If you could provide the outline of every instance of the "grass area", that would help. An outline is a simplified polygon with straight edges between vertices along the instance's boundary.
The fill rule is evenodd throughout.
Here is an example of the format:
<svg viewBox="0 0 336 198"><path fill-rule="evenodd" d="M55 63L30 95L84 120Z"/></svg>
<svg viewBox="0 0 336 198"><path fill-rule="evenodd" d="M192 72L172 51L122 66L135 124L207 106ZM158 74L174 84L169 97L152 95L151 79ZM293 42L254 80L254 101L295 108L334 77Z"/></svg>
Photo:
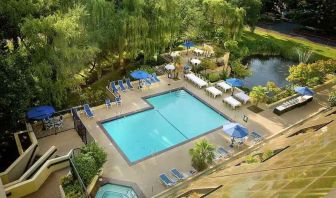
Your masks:
<svg viewBox="0 0 336 198"><path fill-rule="evenodd" d="M335 48L321 44L315 43L310 41L303 38L294 37L283 34L273 31L266 30L264 29L258 28L255 30L255 34L268 39L272 39L276 41L277 39L277 43L288 49L292 48L296 46L301 46L305 48L309 49L314 52L314 53L327 58L335 58L336 56L336 48Z"/></svg>
<svg viewBox="0 0 336 198"><path fill-rule="evenodd" d="M122 79L122 75L120 71L121 70L115 70L108 73L101 78L95 82L90 86L93 90L105 90L105 88L108 84L109 81L114 81Z"/></svg>

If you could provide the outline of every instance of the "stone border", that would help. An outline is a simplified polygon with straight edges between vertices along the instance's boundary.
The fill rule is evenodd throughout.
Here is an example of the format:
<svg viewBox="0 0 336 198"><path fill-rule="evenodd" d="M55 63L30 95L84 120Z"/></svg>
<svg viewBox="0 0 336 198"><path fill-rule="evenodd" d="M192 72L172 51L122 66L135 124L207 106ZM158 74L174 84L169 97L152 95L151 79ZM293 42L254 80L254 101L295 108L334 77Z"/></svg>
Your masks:
<svg viewBox="0 0 336 198"><path fill-rule="evenodd" d="M139 163L150 158L154 157L167 151L187 143L201 137L211 133L218 130L222 128L222 126L220 126L216 128L184 141L167 148L163 150L159 151L141 159L131 162L126 155L118 145L108 133L108 132L103 126L104 123L112 121L126 117L132 115L143 112L149 110L154 109L154 106L149 103L146 99L177 91L179 90L183 90L213 110L217 113L219 114L230 122L233 122L233 120L224 114L208 103L196 95L186 88L184 87L181 87L177 88L162 92L142 97L142 99L150 106L135 111L120 115L107 119L100 121L97 122L97 124L102 130L106 136L122 156L129 166L131 166Z"/></svg>

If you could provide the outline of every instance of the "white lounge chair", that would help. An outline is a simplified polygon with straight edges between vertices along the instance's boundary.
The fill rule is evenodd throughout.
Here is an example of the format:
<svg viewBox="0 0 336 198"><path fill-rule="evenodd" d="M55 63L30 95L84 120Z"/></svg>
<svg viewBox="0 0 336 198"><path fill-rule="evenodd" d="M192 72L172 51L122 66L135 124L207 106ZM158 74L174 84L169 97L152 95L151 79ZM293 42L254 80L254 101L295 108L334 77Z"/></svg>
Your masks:
<svg viewBox="0 0 336 198"><path fill-rule="evenodd" d="M192 74L187 74L185 75L186 79L187 79L196 85L200 88L201 88L208 85L208 83L195 75L191 73Z"/></svg>
<svg viewBox="0 0 336 198"><path fill-rule="evenodd" d="M250 97L246 94L244 92L240 92L235 94L234 93L234 97L241 101L245 104L250 100Z"/></svg>
<svg viewBox="0 0 336 198"><path fill-rule="evenodd" d="M205 89L206 92L210 94L215 98L218 96L221 96L222 94L222 92L216 88L214 87L209 87Z"/></svg>
<svg viewBox="0 0 336 198"><path fill-rule="evenodd" d="M224 97L223 102L228 104L234 109L237 107L241 106L241 103L237 100L231 96L225 98Z"/></svg>
<svg viewBox="0 0 336 198"><path fill-rule="evenodd" d="M230 86L230 85L223 81L224 82L220 82L216 84L218 88L220 88L224 90L225 93L227 90L232 90L232 86Z"/></svg>

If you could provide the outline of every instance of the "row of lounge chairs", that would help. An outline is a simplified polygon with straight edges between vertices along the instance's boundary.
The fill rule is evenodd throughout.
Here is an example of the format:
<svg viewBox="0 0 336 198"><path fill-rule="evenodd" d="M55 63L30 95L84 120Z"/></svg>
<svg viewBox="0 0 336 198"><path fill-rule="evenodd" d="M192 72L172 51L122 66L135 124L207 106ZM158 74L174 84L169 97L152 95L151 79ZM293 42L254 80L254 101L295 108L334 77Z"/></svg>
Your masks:
<svg viewBox="0 0 336 198"><path fill-rule="evenodd" d="M186 74L185 77L188 80L200 88L208 86L208 83L206 81L192 73L188 73L190 74Z"/></svg>
<svg viewBox="0 0 336 198"><path fill-rule="evenodd" d="M89 118L93 118L94 116L94 114L89 105L90 104L84 104L83 106L83 110L87 116ZM111 107L112 107L112 103L110 99L106 99L105 101L105 105L107 109ZM115 96L115 104L117 105L121 105L121 97L119 96Z"/></svg>
<svg viewBox="0 0 336 198"><path fill-rule="evenodd" d="M170 177L166 174L164 173L159 175L159 178L161 182L165 187L169 187L173 186L179 181L185 180L186 179L197 172L196 170L192 168L189 172L190 173L185 173L178 170L178 169L175 168L170 170L171 175L175 176L174 177Z"/></svg>
<svg viewBox="0 0 336 198"><path fill-rule="evenodd" d="M123 80L119 80L117 81L118 83L118 87L113 80L112 82L111 80L109 87L109 89L113 92L111 93L116 93L120 90L121 91L126 92L126 90L128 89L130 90L134 88L132 84L131 83L130 79L126 79L126 81L127 89L126 88L126 87L123 82Z"/></svg>
<svg viewBox="0 0 336 198"><path fill-rule="evenodd" d="M161 82L160 81L155 73L152 73L150 77L140 80L140 88L149 87L155 83Z"/></svg>

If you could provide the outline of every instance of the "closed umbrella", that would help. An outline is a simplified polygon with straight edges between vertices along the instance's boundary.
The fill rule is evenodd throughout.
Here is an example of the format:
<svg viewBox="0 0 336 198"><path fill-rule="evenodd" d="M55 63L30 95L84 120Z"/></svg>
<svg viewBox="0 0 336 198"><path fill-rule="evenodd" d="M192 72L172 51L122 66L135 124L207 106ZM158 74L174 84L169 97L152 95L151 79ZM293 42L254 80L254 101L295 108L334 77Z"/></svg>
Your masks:
<svg viewBox="0 0 336 198"><path fill-rule="evenodd" d="M295 89L295 93L296 92L302 95L306 95L311 96L315 94L315 92L307 87L296 87Z"/></svg>

